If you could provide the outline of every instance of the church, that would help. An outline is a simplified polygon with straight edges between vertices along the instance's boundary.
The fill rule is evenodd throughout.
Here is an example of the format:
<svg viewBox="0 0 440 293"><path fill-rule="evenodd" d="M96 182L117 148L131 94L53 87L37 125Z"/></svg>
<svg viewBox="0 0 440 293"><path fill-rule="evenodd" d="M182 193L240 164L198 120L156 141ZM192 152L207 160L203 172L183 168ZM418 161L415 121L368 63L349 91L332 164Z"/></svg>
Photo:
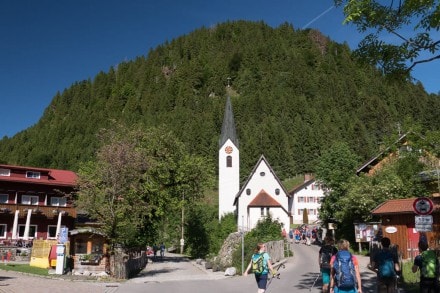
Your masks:
<svg viewBox="0 0 440 293"><path fill-rule="evenodd" d="M219 221L224 214L235 213L237 217L238 231L248 231L254 228L259 220L270 215L274 220L278 220L287 231L290 228L291 218L290 212L292 208L293 198L287 191L278 178L265 157L262 154L248 178L240 189L240 178L239 145L236 132L232 108L230 97L228 96L226 102L224 117L219 144Z"/></svg>

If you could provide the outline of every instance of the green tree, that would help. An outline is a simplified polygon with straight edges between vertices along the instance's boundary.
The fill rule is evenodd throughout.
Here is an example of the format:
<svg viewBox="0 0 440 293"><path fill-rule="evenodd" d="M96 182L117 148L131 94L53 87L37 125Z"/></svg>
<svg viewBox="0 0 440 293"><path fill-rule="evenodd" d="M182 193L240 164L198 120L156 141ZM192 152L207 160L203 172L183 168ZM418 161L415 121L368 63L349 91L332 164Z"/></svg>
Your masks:
<svg viewBox="0 0 440 293"><path fill-rule="evenodd" d="M344 23L353 23L360 32L370 32L360 43L356 53L369 63L380 66L385 73L406 74L418 64L432 61L440 58L439 50L440 40L437 33L440 27L440 8L439 1L435 0L378 1L370 0L335 0L336 6L343 6L345 17Z"/></svg>
<svg viewBox="0 0 440 293"><path fill-rule="evenodd" d="M340 142L336 142L327 150L321 156L316 169L316 174L317 180L321 181L326 189L326 195L322 203L320 210L320 219L325 222L337 220L337 211L341 210L341 204L340 200L347 194L347 184L352 176L356 176L355 170L358 165L358 157L354 154L346 143ZM353 223L340 223L350 225Z"/></svg>
<svg viewBox="0 0 440 293"><path fill-rule="evenodd" d="M303 223L305 224L309 224L308 211L307 209L303 209Z"/></svg>
<svg viewBox="0 0 440 293"><path fill-rule="evenodd" d="M189 155L184 146L177 140L173 134L162 128L153 128L145 130L138 128L128 129L122 126L115 129L104 131L101 138L102 145L97 154L96 161L82 164L79 173L77 206L100 224L100 228L105 234L112 244L122 244L128 247L143 245L148 241L156 241L159 235L165 235L163 224L167 214L179 212L184 204L196 201L202 196L205 184L209 182L210 172L204 168L204 160L196 156ZM171 230L176 225L170 224ZM151 235L151 230L158 234ZM181 239L176 235L174 238ZM185 192L186 196L182 197Z"/></svg>

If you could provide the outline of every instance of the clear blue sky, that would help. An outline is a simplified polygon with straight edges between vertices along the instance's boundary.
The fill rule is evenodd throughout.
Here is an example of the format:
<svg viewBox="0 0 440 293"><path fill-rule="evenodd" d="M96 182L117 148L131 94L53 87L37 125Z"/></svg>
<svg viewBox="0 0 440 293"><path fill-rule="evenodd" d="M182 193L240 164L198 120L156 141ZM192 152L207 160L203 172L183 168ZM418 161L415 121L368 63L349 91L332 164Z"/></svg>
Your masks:
<svg viewBox="0 0 440 293"><path fill-rule="evenodd" d="M332 0L157 0L68 0L2 0L0 11L0 117L0 138L6 135L10 137L38 122L56 93L61 92L77 81L93 78L100 71L108 72L109 68L125 60L132 60L137 56L146 55L150 49L203 26L208 27L224 21L240 19L258 21L262 20L273 27L285 22L292 23L295 29L307 28L317 28L325 35L338 42L347 41L353 49L361 37L352 26L342 25L343 15L340 8L332 8ZM422 82L428 92L440 92L440 77L435 67L439 65L439 61L419 66L412 76Z"/></svg>

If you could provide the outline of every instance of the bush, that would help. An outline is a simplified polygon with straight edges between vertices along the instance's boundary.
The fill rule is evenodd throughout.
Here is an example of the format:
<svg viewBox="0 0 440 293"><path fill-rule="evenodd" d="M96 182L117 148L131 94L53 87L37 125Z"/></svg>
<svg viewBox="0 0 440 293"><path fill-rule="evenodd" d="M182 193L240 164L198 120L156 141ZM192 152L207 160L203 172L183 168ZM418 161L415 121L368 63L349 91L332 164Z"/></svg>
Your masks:
<svg viewBox="0 0 440 293"><path fill-rule="evenodd" d="M258 222L255 228L249 232L245 234L244 241L244 268L245 270L252 256L258 243L265 243L271 241L282 240L283 238L281 234L282 224L275 220L270 217L266 217L266 218ZM238 248L233 253L233 261L232 265L237 269L237 274L241 274L243 273L241 269L242 263L242 245L240 244Z"/></svg>

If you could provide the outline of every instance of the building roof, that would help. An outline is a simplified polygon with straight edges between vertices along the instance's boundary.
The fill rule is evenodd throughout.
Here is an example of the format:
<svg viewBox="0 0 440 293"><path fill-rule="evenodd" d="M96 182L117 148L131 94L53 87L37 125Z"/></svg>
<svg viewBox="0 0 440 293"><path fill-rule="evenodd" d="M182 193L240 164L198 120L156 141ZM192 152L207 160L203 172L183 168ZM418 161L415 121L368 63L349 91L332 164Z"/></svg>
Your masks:
<svg viewBox="0 0 440 293"><path fill-rule="evenodd" d="M219 142L219 147L222 147L227 140L230 139L238 149L239 145L238 144L238 138L237 138L235 125L234 118L230 98L228 95L225 108L223 123L222 126L221 134Z"/></svg>
<svg viewBox="0 0 440 293"><path fill-rule="evenodd" d="M370 170L372 166L376 165L386 153L387 153L391 150L391 146L388 147L378 154L370 159L361 166L356 170L356 174L358 175L363 172L366 173ZM400 143L406 139L407 135L408 134L403 134L395 141L393 145Z"/></svg>
<svg viewBox="0 0 440 293"><path fill-rule="evenodd" d="M397 199L389 200L381 204L370 212L374 215L397 214L416 214L413 207L414 201L418 198L409 198L405 199ZM430 198L433 202L434 206L434 212L440 210L440 198Z"/></svg>
<svg viewBox="0 0 440 293"><path fill-rule="evenodd" d="M273 175L275 179L278 183L282 189L285 194L289 197L290 197L290 195L287 191L282 183L279 179L270 165L267 161L263 154L262 156L261 154L260 158L257 163L254 167L248 178L239 191L235 196L234 205L236 205L238 199L243 192L244 190L247 186L260 165L260 164L264 162L267 166L270 171Z"/></svg>
<svg viewBox="0 0 440 293"><path fill-rule="evenodd" d="M63 186L72 186L76 185L77 178L78 178L75 172L67 170L51 169L35 167L21 166L10 165L0 164L0 168L5 169L10 169L12 174L13 170L28 171L32 171L39 172L43 174L47 174L48 178L41 178L39 179L22 177L6 176L0 176L0 182L4 181L11 182L16 182L36 184L52 185Z"/></svg>
<svg viewBox="0 0 440 293"><path fill-rule="evenodd" d="M307 180L302 183L295 186L289 192L290 195L294 195L296 192L300 191L314 182L315 182L315 180L314 178L310 178L312 179Z"/></svg>
<svg viewBox="0 0 440 293"><path fill-rule="evenodd" d="M251 207L281 207L282 205L272 197L271 197L263 188L249 204L248 206Z"/></svg>

